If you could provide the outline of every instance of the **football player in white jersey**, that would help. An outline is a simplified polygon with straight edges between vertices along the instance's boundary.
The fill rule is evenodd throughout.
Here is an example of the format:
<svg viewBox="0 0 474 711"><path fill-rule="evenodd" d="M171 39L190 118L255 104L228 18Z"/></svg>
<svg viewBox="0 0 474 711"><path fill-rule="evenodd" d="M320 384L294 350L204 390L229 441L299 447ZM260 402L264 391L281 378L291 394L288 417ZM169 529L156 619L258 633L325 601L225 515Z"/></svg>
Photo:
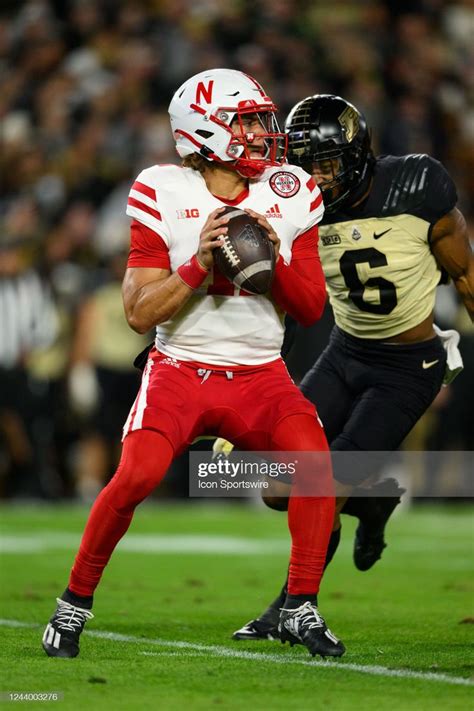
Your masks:
<svg viewBox="0 0 474 711"><path fill-rule="evenodd" d="M43 635L43 647L49 656L73 657L79 653L79 637L86 621L92 617L92 597L112 552L128 528L136 506L160 483L174 457L187 448L198 435L219 434L243 449L314 452L319 466L297 473L288 512L292 544L288 588L280 619L282 640L305 645L312 655L342 656L345 646L330 632L315 605L335 513L331 465L327 442L315 408L292 382L280 355L283 338L283 317L286 312L305 325L318 320L325 304L325 285L317 248L317 224L323 215L322 196L313 178L300 168L285 164L286 138L277 125L274 104L255 79L235 70L215 69L193 76L176 91L169 108L172 130L183 166L154 166L143 171L132 186L126 211L132 218L131 250L123 286L125 312L129 325L141 334L156 326L155 347L149 352L140 390L124 428L122 457L116 474L99 495L91 511L67 587ZM271 292L257 296L244 292L225 279L214 264L213 251L223 243L228 218L221 214L226 205L237 205L257 219L275 248L276 266ZM309 476L319 481L319 494L308 494Z"/></svg>
<svg viewBox="0 0 474 711"><path fill-rule="evenodd" d="M467 310L474 321L474 257L470 249L465 220L456 206L457 196L453 181L440 163L427 155L373 156L366 119L351 103L335 95L313 95L296 104L286 121L289 160L312 174L322 191L326 210L320 229L320 253L336 324L327 348L300 384L302 392L316 405L332 450L335 480L342 484L327 561L334 555L340 536L339 511L359 517L354 548L354 561L359 570L367 570L380 558L385 545L384 528L400 497L390 482L375 485L370 498L347 498L353 487L366 479L375 456L351 458L350 472L342 464L348 460L338 457L337 452L387 452L396 450L438 393L445 378L452 378L453 372L441 340L433 325L434 291L445 273L451 278ZM266 639L278 636L278 610L284 599L285 583L280 594L264 613L233 634L235 639ZM269 506L286 509L285 484L278 484L266 498Z"/></svg>

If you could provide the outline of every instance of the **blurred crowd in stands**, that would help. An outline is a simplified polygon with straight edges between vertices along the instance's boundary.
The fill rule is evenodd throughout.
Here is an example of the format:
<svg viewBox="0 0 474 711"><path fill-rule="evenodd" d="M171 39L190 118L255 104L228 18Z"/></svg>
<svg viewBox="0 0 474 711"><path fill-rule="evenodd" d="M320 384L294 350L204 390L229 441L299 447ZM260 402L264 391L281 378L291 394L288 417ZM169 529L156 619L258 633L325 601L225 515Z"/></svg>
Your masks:
<svg viewBox="0 0 474 711"><path fill-rule="evenodd" d="M444 162L457 184L460 206L472 227L474 215L474 5L472 1L424 0L417 2L370 0L321 2L305 0L62 0L3 0L0 10L0 366L0 497L92 498L114 470L123 423L140 381L131 361L148 340L131 332L123 317L120 290L129 241L125 204L131 181L142 168L158 162L177 162L166 110L175 88L190 75L210 67L235 67L256 76L279 106L281 122L294 102L317 92L340 93L367 113L377 153L426 152ZM474 336L451 287L441 287L437 308L438 325L461 329L465 371L449 389L444 390L414 436L415 449L474 449L474 426L467 393L474 390ZM299 380L326 344L332 316L328 308L322 325L299 331L289 365Z"/></svg>

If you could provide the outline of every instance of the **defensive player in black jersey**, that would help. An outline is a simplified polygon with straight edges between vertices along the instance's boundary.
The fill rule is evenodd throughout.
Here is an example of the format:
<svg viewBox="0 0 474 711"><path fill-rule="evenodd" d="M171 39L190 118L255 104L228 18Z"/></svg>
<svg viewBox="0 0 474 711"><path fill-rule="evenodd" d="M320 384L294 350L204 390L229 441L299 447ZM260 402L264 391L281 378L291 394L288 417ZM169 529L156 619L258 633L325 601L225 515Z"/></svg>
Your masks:
<svg viewBox="0 0 474 711"><path fill-rule="evenodd" d="M373 156L366 119L352 104L335 95L317 95L304 99L293 108L285 124L289 142L288 162L302 166L317 182L322 191L326 210L320 229L319 249L336 324L327 347L300 386L305 395L315 403L332 451L370 452L396 450L439 392L446 370L446 352L432 325L435 291L444 273L450 276L469 314L474 321L474 259L470 249L465 220L456 206L457 196L453 181L440 163L427 155ZM351 469L349 482L346 471L338 469L337 455L333 460L335 476L341 485L338 511L359 516L353 557L358 568L366 571L380 557L384 546L384 527L397 502L399 497L358 499L342 497L367 477L367 469ZM270 639L278 636L278 616L286 595L286 586L264 613L233 634L235 639ZM266 502L275 508L286 508L289 487L281 484L266 494ZM339 540L340 521L337 513L330 547L333 556Z"/></svg>

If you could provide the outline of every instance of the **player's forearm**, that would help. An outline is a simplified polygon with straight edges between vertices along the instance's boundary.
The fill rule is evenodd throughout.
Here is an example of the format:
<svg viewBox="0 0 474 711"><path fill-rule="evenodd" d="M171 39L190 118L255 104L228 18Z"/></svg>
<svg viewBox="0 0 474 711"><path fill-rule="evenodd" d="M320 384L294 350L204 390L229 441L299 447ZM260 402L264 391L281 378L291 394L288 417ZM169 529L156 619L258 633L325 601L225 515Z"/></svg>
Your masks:
<svg viewBox="0 0 474 711"><path fill-rule="evenodd" d="M474 255L470 244L466 222L464 217L458 209L454 209L438 220L433 226L430 239L432 251L438 263L450 276L472 320L474 321Z"/></svg>
<svg viewBox="0 0 474 711"><path fill-rule="evenodd" d="M326 301L326 293L324 277L318 260L301 260L286 266L281 258L277 263L272 290L272 295L278 305L282 309L300 324L306 327L311 325L321 318ZM312 278L308 278L308 270L312 273Z"/></svg>
<svg viewBox="0 0 474 711"><path fill-rule="evenodd" d="M474 258L472 258L470 268L467 273L456 279L454 281L455 286L472 321L474 324Z"/></svg>
<svg viewBox="0 0 474 711"><path fill-rule="evenodd" d="M125 303L125 310L128 323L133 330L141 334L145 333L154 327L172 318L184 305L193 293L193 289L182 281L178 274L174 273L165 279L160 281L145 284L136 292L135 297L129 304Z"/></svg>

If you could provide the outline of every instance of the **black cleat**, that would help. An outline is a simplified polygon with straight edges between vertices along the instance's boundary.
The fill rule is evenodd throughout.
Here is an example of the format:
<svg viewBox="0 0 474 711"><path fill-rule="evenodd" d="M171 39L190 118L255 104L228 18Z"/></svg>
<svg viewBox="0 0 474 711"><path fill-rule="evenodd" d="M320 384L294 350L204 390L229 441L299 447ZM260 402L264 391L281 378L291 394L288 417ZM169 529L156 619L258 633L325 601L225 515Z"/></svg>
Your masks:
<svg viewBox="0 0 474 711"><path fill-rule="evenodd" d="M261 617L251 621L246 624L240 629L233 633L232 639L237 640L274 640L279 639L278 625L280 617L280 610L275 608L269 607Z"/></svg>
<svg viewBox="0 0 474 711"><path fill-rule="evenodd" d="M43 636L42 645L47 655L51 657L76 657L79 653L79 638L88 619L92 619L94 616L90 610L73 606L73 605L59 598L56 598L58 605L55 612L47 625Z"/></svg>
<svg viewBox="0 0 474 711"><path fill-rule="evenodd" d="M388 479L373 487L371 491L380 489L381 495L364 499L364 509L359 516L360 522L356 531L354 543L353 558L356 568L361 571L369 570L381 557L383 551L386 546L384 535L386 525L394 510L401 501L401 495L406 491L393 479Z"/></svg>
<svg viewBox="0 0 474 711"><path fill-rule="evenodd" d="M319 654L322 658L329 657L341 657L345 651L344 644L331 633L315 605L308 601L294 609L281 609L279 628L281 643L289 642L291 646L298 643L306 646L312 656Z"/></svg>

